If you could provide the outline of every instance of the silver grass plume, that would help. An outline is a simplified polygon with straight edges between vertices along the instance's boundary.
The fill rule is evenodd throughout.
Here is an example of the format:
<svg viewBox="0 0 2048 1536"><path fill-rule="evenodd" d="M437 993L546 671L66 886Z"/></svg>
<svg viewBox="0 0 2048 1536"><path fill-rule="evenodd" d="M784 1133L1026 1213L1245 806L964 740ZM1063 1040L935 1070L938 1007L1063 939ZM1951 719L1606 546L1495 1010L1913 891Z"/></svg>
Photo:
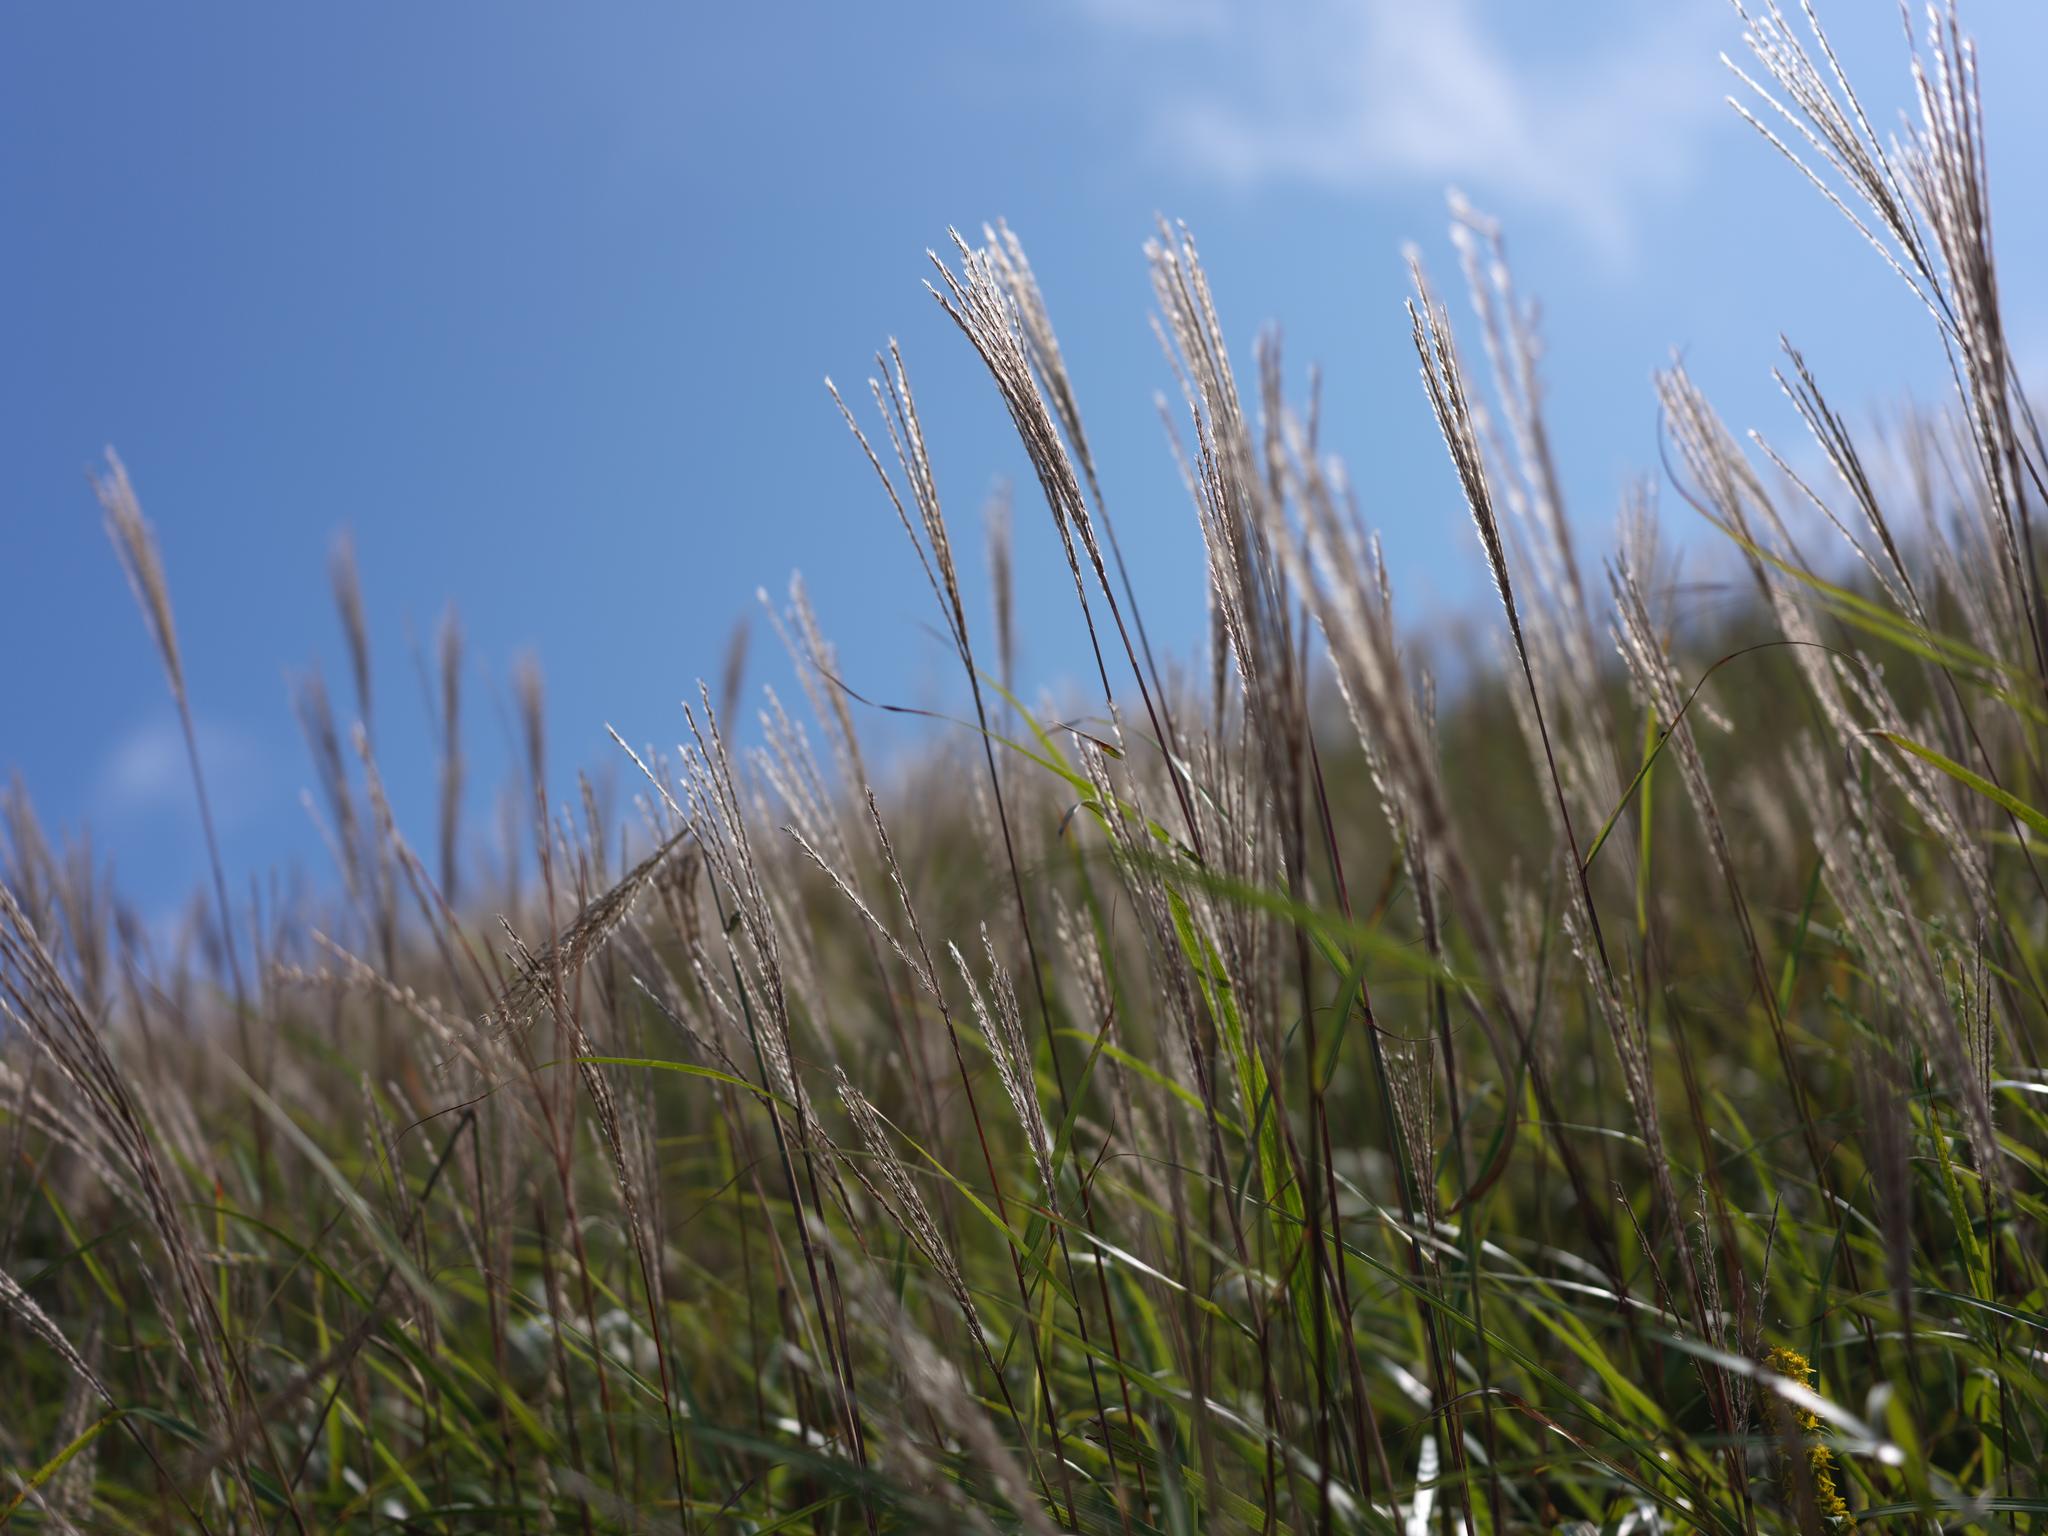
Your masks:
<svg viewBox="0 0 2048 1536"><path fill-rule="evenodd" d="M25 1326L62 1360L78 1380L110 1407L118 1406L112 1393L82 1355L41 1307L4 1269L0 1269L0 1305L17 1316Z"/></svg>
<svg viewBox="0 0 2048 1536"><path fill-rule="evenodd" d="M1000 1081L1026 1137L1049 1206L1058 1207L1051 1140L1039 1095L1032 1053L1025 1036L1016 992L984 924L980 932L989 970L988 1000L976 983L973 971L956 945L947 946L966 987L973 1013L988 1045Z"/></svg>
<svg viewBox="0 0 2048 1536"><path fill-rule="evenodd" d="M591 899L556 937L536 952L513 940L517 952L513 980L478 1023L487 1033L500 1035L524 1030L548 1006L552 990L577 974L594 957L631 914L638 899L694 829L688 826L672 835L606 891Z"/></svg>
<svg viewBox="0 0 2048 1536"><path fill-rule="evenodd" d="M33 1040L78 1094L84 1111L94 1122L141 1194L198 1346L203 1372L200 1385L218 1426L228 1425L232 1416L221 1324L204 1281L191 1236L164 1174L151 1121L108 1051L101 1031L82 1009L77 996L11 892L0 883L0 1019Z"/></svg>
<svg viewBox="0 0 2048 1536"><path fill-rule="evenodd" d="M1386 1064L1389 1095L1408 1164L1413 1174L1418 1219L1424 1232L1435 1233L1439 1204L1435 1170L1435 1039L1428 1035L1412 1037L1384 1029L1380 1038ZM1433 1248L1422 1249L1433 1256Z"/></svg>
<svg viewBox="0 0 2048 1536"><path fill-rule="evenodd" d="M1814 807L1815 845L1821 856L1825 886L1863 962L1961 1110L1962 1127L1978 1173L1994 1188L2004 1183L2003 1155L1998 1147L1990 1090L1990 1062L1978 1042L1977 1025L1958 1008L1968 1003L1968 994L1953 987L1926 923L1913 917L1904 874L1882 833L1881 815L1858 776L1841 770L1808 741L1800 741L1788 758L1788 768L1806 803Z"/></svg>
<svg viewBox="0 0 2048 1536"><path fill-rule="evenodd" d="M940 1230L930 1210L889 1143L881 1116L870 1100L855 1087L843 1069L835 1066L834 1073L840 1100L888 1194L885 1199L858 1165L840 1152L840 1158L901 1229L936 1272L977 1337L982 1333L981 1323L961 1266Z"/></svg>
<svg viewBox="0 0 2048 1536"><path fill-rule="evenodd" d="M931 1421L943 1426L965 1444L973 1460L986 1472L1004 1502L1014 1510L1019 1527L1030 1536L1055 1536L1055 1528L1032 1489L1026 1471L1006 1444L978 1399L971 1393L961 1371L912 1320L875 1266L846 1261L839 1266L847 1275L851 1297L879 1331L900 1371L903 1384ZM836 1240L826 1233L825 1242L836 1246Z"/></svg>
<svg viewBox="0 0 2048 1536"><path fill-rule="evenodd" d="M1579 814L1599 818L1620 796L1611 722L1602 692L1595 622L1564 500L1543 408L1542 345L1534 302L1524 304L1514 285L1501 226L1451 192L1451 229L1492 376L1493 394L1507 428L1505 448L1495 442L1486 410L1472 401L1474 431L1488 451L1489 476L1510 514L1501 532L1517 565L1532 574L1519 609L1548 715L1558 728L1561 772L1572 804ZM1548 771L1539 732L1524 730L1539 776ZM1533 726L1534 716L1523 710L1517 717ZM1624 849L1633 834L1619 827Z"/></svg>
<svg viewBox="0 0 2048 1536"><path fill-rule="evenodd" d="M1732 63L1727 66L1804 145L1828 176L1733 97L1730 104L1802 173L1897 273L1934 319L1946 350L1985 497L1982 506L2006 607L2018 615L2036 669L2048 674L2048 636L2033 542L2027 482L2039 493L2048 471L2041 434L2022 391L2003 327L1991 233L1982 110L1974 44L1962 31L1955 1L1927 5L1926 58L1916 48L1910 66L1919 120L1905 125L1903 141L1880 142L1807 0L1800 5L1813 43L1810 50L1773 0L1752 15L1737 1L1747 44L1770 81L1768 87Z"/></svg>

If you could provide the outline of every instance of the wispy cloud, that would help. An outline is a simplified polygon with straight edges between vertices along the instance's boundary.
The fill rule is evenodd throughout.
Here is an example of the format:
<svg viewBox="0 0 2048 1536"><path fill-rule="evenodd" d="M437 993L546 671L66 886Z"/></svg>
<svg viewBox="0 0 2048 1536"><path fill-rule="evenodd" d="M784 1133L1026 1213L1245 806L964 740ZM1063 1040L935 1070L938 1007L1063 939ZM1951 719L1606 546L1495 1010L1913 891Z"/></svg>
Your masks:
<svg viewBox="0 0 2048 1536"><path fill-rule="evenodd" d="M185 744L175 718L167 712L136 721L117 739L102 761L95 783L96 814L108 818L143 816L191 807L193 792ZM233 823L259 781L259 749L248 735L230 726L203 719L196 723L200 757L216 812L224 827Z"/></svg>
<svg viewBox="0 0 2048 1536"><path fill-rule="evenodd" d="M1131 79L1145 102L1154 149L1190 174L1246 185L1285 181L1347 191L1401 183L1464 184L1493 204L1528 206L1568 217L1606 256L1625 256L1641 205L1677 190L1693 168L1699 129L1723 111L1716 48L1726 41L1727 11L1710 0L1630 7L1603 24L1581 8L1560 8L1532 41L1527 9L1498 0L1302 0L1270 6L1173 5L1167 0L1077 0L1093 25L1143 45L1147 63Z"/></svg>

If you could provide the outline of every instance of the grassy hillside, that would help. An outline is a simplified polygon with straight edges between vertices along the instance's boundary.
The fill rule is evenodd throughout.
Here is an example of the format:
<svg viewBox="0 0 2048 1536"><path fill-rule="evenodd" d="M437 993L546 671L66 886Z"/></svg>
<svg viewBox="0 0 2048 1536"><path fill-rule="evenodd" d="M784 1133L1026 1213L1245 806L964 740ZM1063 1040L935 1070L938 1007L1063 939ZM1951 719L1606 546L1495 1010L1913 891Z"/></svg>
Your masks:
<svg viewBox="0 0 2048 1536"><path fill-rule="evenodd" d="M1946 412L1859 436L1788 349L1782 373L1812 441L1781 452L1735 438L1679 367L1660 378L1670 514L1713 524L1732 585L1703 621L1662 553L1647 491L1605 550L1577 545L1548 453L1531 325L1488 221L1455 210L1474 318L1457 328L1419 264L1410 311L1421 377L1500 597L1475 654L1439 692L1346 489L1272 348L1232 360L1191 237L1165 228L1150 255L1187 486L1207 551L1213 654L1182 667L1147 644L1050 317L1014 236L956 244L933 281L1014 421L1075 578L1075 607L1101 660L1086 718L1056 722L1011 696L1007 520L994 524L995 590L958 571L906 369L893 351L844 409L958 655L960 715L883 794L800 588L780 621L810 715L767 697L756 751L729 749L730 701L702 691L672 752L630 750L631 815L551 799L537 674L523 679L525 876L510 889L462 869L461 641L451 628L438 655L443 815L431 829L394 823L366 730L315 680L298 698L339 873L326 918L279 916L202 870L208 941L185 955L154 952L84 849L52 846L19 791L9 799L0 890L0 1525L55 1531L1433 1531L2036 1531L2048 1509L2048 1074L2043 1073L2048 612L2033 535L2048 459L2001 328L1972 59L1950 16L1935 21L1914 66L1921 115L1898 144L1875 139L1826 48L1770 11L1753 21L1757 114L1920 297L1951 362ZM99 496L189 735L174 608L134 486L111 458ZM347 566L336 580L362 714L370 644Z"/></svg>

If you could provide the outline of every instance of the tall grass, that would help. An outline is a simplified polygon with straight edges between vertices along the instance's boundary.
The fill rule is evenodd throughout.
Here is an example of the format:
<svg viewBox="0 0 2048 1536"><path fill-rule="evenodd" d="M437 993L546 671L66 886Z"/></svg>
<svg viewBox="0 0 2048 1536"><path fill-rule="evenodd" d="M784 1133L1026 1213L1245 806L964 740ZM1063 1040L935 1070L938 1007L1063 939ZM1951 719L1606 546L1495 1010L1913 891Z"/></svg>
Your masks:
<svg viewBox="0 0 2048 1536"><path fill-rule="evenodd" d="M1603 556L1582 552L1548 443L1536 336L1494 223L1454 201L1453 231L1474 313L1464 335L1417 259L1408 338L1498 598L1498 666L1439 694L1426 647L1403 635L1385 562L1272 340L1241 381L1192 235L1169 225L1147 251L1176 399L1167 420L1207 555L1208 666L1178 670L1144 631L1045 297L1007 228L934 257L933 294L989 375L1030 459L1094 657L1096 702L1063 723L1015 696L1011 540L1045 535L1028 505L989 510L989 593L961 571L903 353L892 342L847 426L925 574L970 707L890 789L873 783L852 697L800 583L771 615L811 706L807 724L766 693L756 749L732 747L743 638L668 752L628 748L637 818L624 835L586 779L572 804L551 800L539 671L519 676L523 790L506 883L461 867L463 639L451 615L433 663L440 812L423 857L393 816L378 770L361 588L345 546L331 573L352 671L353 721L316 674L295 687L339 879L326 918L266 924L234 902L216 856L203 952L158 957L82 846L53 846L19 790L8 799L1 904L0 1523L45 1530L1327 1532L2036 1530L2048 1512L2048 1073L2043 1072L2048 617L2034 532L2048 458L2001 325L1974 54L1952 11L1934 11L1912 68L1918 119L1881 141L1817 27L1749 14L1743 110L1918 296L1948 360L1946 409L1859 436L1791 346L1780 379L1810 444L1738 440L1679 365L1658 379L1669 495L1718 529L1754 600L1712 626L1686 615L1646 489ZM190 733L166 567L125 470L113 460L99 494Z"/></svg>

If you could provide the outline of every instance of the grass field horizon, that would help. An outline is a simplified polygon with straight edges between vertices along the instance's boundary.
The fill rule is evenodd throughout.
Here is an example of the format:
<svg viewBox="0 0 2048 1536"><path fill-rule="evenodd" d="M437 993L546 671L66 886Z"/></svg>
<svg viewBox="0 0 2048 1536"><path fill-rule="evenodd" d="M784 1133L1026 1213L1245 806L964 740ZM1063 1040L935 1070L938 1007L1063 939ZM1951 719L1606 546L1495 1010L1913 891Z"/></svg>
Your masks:
<svg viewBox="0 0 2048 1536"><path fill-rule="evenodd" d="M1947 360L1924 408L1862 427L1788 337L1775 368L1804 439L1736 433L1676 359L1654 381L1662 460L1599 546L1565 496L1546 424L1542 337L1498 223L1452 195L1462 308L1414 255L1406 337L1493 595L1468 647L1408 627L1367 513L1372 470L1328 455L1317 383L1268 334L1235 354L1191 231L1164 221L1146 251L1169 382L1164 426L1206 554L1207 648L1177 656L1146 630L1082 405L1022 239L1000 223L934 251L927 286L964 345L917 377L995 390L1034 479L981 505L938 483L904 353L888 342L868 380L827 384L849 436L818 439L924 579L954 690L931 710L854 689L799 580L767 608L803 698L750 687L745 647L704 659L673 746L582 742L613 774L561 776L536 663L513 677L518 798L489 863L471 856L466 641L452 614L420 656L438 813L403 825L386 790L359 573L344 549L329 572L349 675L294 687L331 875L241 889L224 866L166 553L144 512L149 468L109 453L92 486L175 708L208 854L176 944L134 914L87 836L52 836L17 782L0 818L0 1529L71 1531L1463 1533L2037 1532L2048 1515L2048 882L2048 599L2032 519L2048 501L2048 451L2005 323L1975 54L1952 3L1908 29L1914 115L1880 135L1814 18L1761 5L1731 100L1759 131L1757 175L1805 176L1843 218L1843 258L1888 266ZM1020 697L1019 636L1050 625L1083 633L1095 667L1056 702ZM1051 540L1073 578L1065 612L1020 606L1012 550ZM884 769L862 733L895 710L920 732ZM1687 601L1701 559L1728 573L1734 597ZM954 531L973 521L988 559L963 570Z"/></svg>

